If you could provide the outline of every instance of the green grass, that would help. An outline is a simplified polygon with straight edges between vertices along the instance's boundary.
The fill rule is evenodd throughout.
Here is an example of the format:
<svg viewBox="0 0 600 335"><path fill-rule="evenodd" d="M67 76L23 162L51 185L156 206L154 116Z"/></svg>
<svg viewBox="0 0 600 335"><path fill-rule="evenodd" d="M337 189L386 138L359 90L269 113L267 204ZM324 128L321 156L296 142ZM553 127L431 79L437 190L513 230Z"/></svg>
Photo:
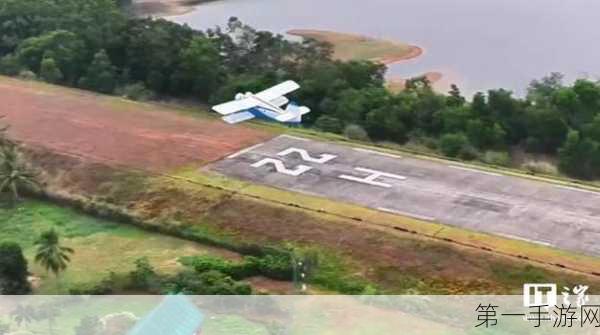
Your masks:
<svg viewBox="0 0 600 335"><path fill-rule="evenodd" d="M135 227L102 220L79 214L73 210L38 201L28 200L11 207L0 207L0 228L2 232L0 240L17 242L21 245L29 262L30 271L37 277L41 278L41 283L35 292L48 294L65 292L74 285L94 283L100 281L112 271L121 273L133 270L133 262L140 257L148 257L153 266L162 273L169 273L179 269L178 258L184 256L211 254L222 256L228 254L217 249L205 247L193 242L146 231ZM76 250L67 271L58 278L47 274L45 270L33 262L35 248L34 243L40 233L51 228L55 229L61 236L63 244Z"/></svg>

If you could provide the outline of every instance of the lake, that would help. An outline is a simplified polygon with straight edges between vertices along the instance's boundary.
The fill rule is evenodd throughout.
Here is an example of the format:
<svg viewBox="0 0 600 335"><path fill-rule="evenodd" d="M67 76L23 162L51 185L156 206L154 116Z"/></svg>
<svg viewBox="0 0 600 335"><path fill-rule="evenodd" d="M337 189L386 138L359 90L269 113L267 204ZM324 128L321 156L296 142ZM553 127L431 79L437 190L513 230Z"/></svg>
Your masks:
<svg viewBox="0 0 600 335"><path fill-rule="evenodd" d="M426 53L417 59L390 66L389 76L409 77L431 71L444 73L443 87L455 82L469 95L476 91L502 87L513 90L521 96L530 81L553 72L564 73L568 81L583 77L598 79L600 75L600 1L593 0L373 0L358 2L346 0L222 0L200 5L188 14L168 18L201 29L224 25L229 17L234 16L257 28L283 33L291 29L320 29L354 33L406 42L424 48Z"/></svg>

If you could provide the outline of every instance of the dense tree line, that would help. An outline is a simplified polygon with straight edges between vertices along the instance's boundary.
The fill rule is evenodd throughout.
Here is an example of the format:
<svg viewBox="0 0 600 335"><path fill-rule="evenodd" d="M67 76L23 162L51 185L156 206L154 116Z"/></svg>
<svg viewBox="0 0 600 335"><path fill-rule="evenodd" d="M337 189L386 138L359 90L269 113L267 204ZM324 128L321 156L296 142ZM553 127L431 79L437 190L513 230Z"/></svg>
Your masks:
<svg viewBox="0 0 600 335"><path fill-rule="evenodd" d="M200 31L161 19L130 18L118 7L128 1L102 0L0 0L0 73L40 78L53 83L84 88L109 94L115 93L133 98L155 96L194 97L210 103L230 99L238 92L256 91L286 79L296 79L304 88L294 97L313 109L306 124L331 132L342 133L355 137L403 143L409 141L420 142L446 155L466 159L484 159L496 164L509 164L508 150L516 146L533 153L543 153L558 156L560 170L572 176L589 179L600 177L600 83L581 79L569 87L563 84L561 76L557 74L532 82L526 98L515 98L510 91L499 89L477 94L468 102L455 85L448 94L439 94L433 91L426 79L418 78L409 81L401 93L391 93L384 86L385 66L365 61L338 62L331 59L331 47L314 41L292 42L279 35L254 29L233 18L222 28Z"/></svg>

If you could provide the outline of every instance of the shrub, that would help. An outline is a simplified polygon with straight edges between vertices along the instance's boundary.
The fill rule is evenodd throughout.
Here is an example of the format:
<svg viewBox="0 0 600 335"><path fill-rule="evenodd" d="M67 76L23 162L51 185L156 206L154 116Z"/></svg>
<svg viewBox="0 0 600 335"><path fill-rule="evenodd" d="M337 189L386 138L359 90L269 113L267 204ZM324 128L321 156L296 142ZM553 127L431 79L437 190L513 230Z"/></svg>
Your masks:
<svg viewBox="0 0 600 335"><path fill-rule="evenodd" d="M150 100L154 98L154 92L150 90L142 83L138 83L128 84L120 87L116 89L116 94L123 97L134 100L139 101L145 101Z"/></svg>
<svg viewBox="0 0 600 335"><path fill-rule="evenodd" d="M343 133L348 138L352 140L366 141L370 140L367 133L361 126L352 124L347 126L346 126Z"/></svg>
<svg viewBox="0 0 600 335"><path fill-rule="evenodd" d="M42 60L40 68L40 78L47 82L56 84L62 81L64 77L54 58L47 57Z"/></svg>
<svg viewBox="0 0 600 335"><path fill-rule="evenodd" d="M511 160L510 156L507 152L487 151L486 151L482 158L482 161L488 164L500 166L509 166L511 162Z"/></svg>
<svg viewBox="0 0 600 335"><path fill-rule="evenodd" d="M129 273L130 287L131 288L143 290L148 290L152 288L159 288L159 279L154 269L149 262L148 257L142 257L135 260L135 269Z"/></svg>
<svg viewBox="0 0 600 335"><path fill-rule="evenodd" d="M343 129L343 123L338 119L334 117L323 115L318 118L315 123L315 127L321 130L326 132L337 133L341 133Z"/></svg>
<svg viewBox="0 0 600 335"><path fill-rule="evenodd" d="M456 133L452 134L446 134L441 137L439 143L439 147L442 153L447 156L452 157L457 157L461 152L469 143L467 138L464 134L460 133Z"/></svg>
<svg viewBox="0 0 600 335"><path fill-rule="evenodd" d="M5 295L25 294L30 292L31 288L27 279L28 273L27 261L23 255L22 249L18 244L11 242L3 242L0 246L0 294Z"/></svg>
<svg viewBox="0 0 600 335"><path fill-rule="evenodd" d="M479 151L473 146L469 144L465 145L461 148L459 153L458 156L460 159L470 161L478 158L480 155Z"/></svg>
<svg viewBox="0 0 600 335"><path fill-rule="evenodd" d="M237 282L225 274L215 270L211 270L202 273L198 273L195 271L184 271L180 273L174 278L170 284L171 293L182 293L192 295L247 295L252 293L252 289L247 283Z"/></svg>
<svg viewBox="0 0 600 335"><path fill-rule="evenodd" d="M36 80L38 79L35 73L29 70L24 70L19 72L18 77L25 80Z"/></svg>
<svg viewBox="0 0 600 335"><path fill-rule="evenodd" d="M6 55L0 59L0 74L2 74L12 76L17 75L22 69L22 67L17 57L13 55Z"/></svg>
<svg viewBox="0 0 600 335"><path fill-rule="evenodd" d="M540 161L527 161L529 162L525 162L522 166L523 169L532 174L549 174L553 175L558 173L557 168L552 164L548 162Z"/></svg>

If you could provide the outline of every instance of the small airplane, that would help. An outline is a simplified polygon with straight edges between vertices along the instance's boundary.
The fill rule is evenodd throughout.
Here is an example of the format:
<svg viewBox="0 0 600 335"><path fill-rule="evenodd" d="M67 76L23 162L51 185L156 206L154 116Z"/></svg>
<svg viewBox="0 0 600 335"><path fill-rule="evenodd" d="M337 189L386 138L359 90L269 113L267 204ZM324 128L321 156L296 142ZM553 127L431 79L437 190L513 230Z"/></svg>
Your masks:
<svg viewBox="0 0 600 335"><path fill-rule="evenodd" d="M284 96L300 88L300 85L295 82L290 80L255 94L251 92L236 94L235 100L221 104L212 107L213 110L224 116L222 119L229 124L233 124L243 122L255 118L260 118L288 124L298 124L302 122L302 116L310 112L309 108L305 106L299 106L291 102ZM282 108L287 105L285 109Z"/></svg>

